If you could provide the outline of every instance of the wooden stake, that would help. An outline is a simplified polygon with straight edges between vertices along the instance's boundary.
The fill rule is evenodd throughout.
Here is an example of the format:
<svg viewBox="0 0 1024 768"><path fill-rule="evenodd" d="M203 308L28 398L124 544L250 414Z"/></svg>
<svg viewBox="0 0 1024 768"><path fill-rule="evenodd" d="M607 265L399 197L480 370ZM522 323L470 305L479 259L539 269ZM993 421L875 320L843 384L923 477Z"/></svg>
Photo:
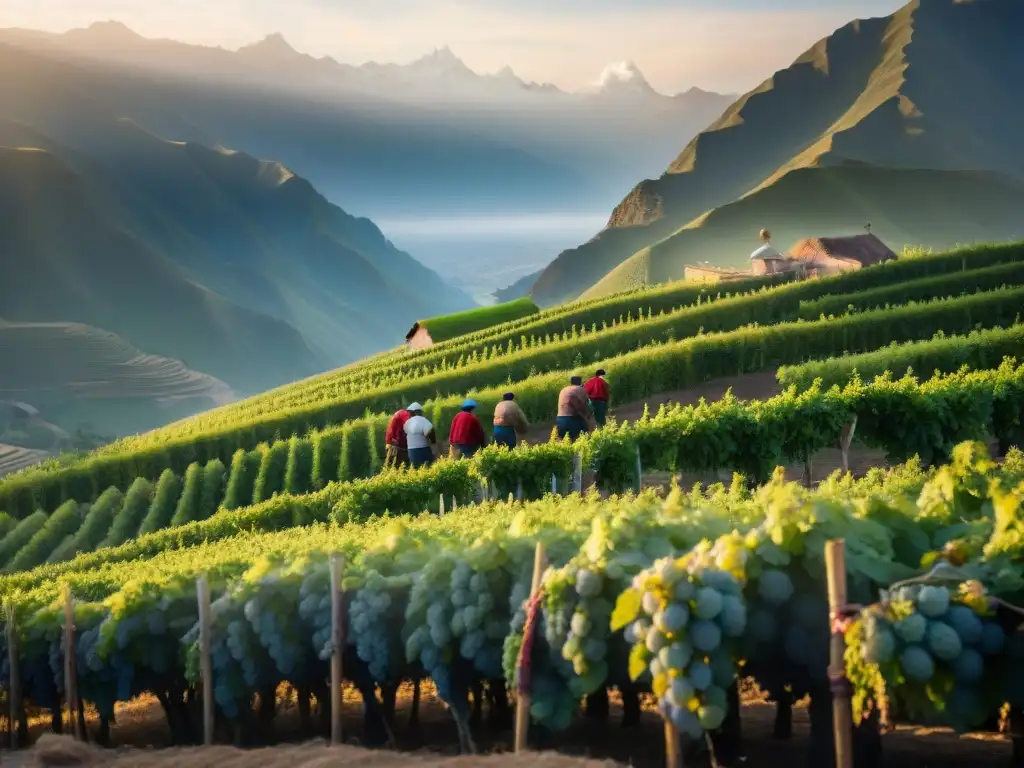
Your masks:
<svg viewBox="0 0 1024 768"><path fill-rule="evenodd" d="M849 449L853 439L857 423L857 417L855 413L851 422L844 427L841 435L840 446L842 458L842 467L844 472L849 472Z"/></svg>
<svg viewBox="0 0 1024 768"><path fill-rule="evenodd" d="M70 729L76 739L82 740L83 736L80 722L77 716L78 710L77 675L74 611L74 602L70 587L65 586L64 593L65 634L64 659L64 677L66 704L68 711Z"/></svg>
<svg viewBox="0 0 1024 768"><path fill-rule="evenodd" d="M810 457L809 457L804 460L804 465L802 481L805 487L811 488L812 484L812 463Z"/></svg>
<svg viewBox="0 0 1024 768"><path fill-rule="evenodd" d="M445 503L444 494L442 493L440 494L439 509L439 514L442 518L445 514Z"/></svg>
<svg viewBox="0 0 1024 768"><path fill-rule="evenodd" d="M452 502L451 511L453 512L457 510L457 499L455 495L453 495Z"/></svg>
<svg viewBox="0 0 1024 768"><path fill-rule="evenodd" d="M680 734L672 722L666 719L664 723L664 733L666 752L666 768L683 768L682 752L680 742Z"/></svg>
<svg viewBox="0 0 1024 768"><path fill-rule="evenodd" d="M845 639L842 633L836 631L835 620L847 605L845 555L844 540L827 541L825 548L825 557L831 624L829 679L834 682L845 678ZM852 708L849 692L842 692L839 685L833 685L833 717L836 763L836 768L852 768Z"/></svg>
<svg viewBox="0 0 1024 768"><path fill-rule="evenodd" d="M638 494L641 491L643 474L641 458L639 447L637 445L635 454L636 468L636 490Z"/></svg>
<svg viewBox="0 0 1024 768"><path fill-rule="evenodd" d="M212 667L212 642L210 624L210 593L208 581L205 576L200 576L196 583L199 620L200 670L202 686L203 708L203 737L205 746L211 746L214 741L215 708L214 697L214 687Z"/></svg>
<svg viewBox="0 0 1024 768"><path fill-rule="evenodd" d="M580 493L582 492L582 475L583 469L582 454L577 453L574 458L573 483L573 492Z"/></svg>
<svg viewBox="0 0 1024 768"><path fill-rule="evenodd" d="M519 692L516 709L515 730L515 752L519 753L525 751L527 744L527 736L529 724L529 714L531 703L530 692ZM538 542L536 547L530 594L531 602L540 589L542 578L546 565L546 554L543 542ZM518 678L520 670L516 669Z"/></svg>
<svg viewBox="0 0 1024 768"><path fill-rule="evenodd" d="M345 558L341 555L336 554L331 556L330 568L332 622L331 688L331 744L336 745L342 744L343 668L342 661L344 649L343 598L341 589Z"/></svg>
<svg viewBox="0 0 1024 768"><path fill-rule="evenodd" d="M517 486L515 494L515 498L517 502L523 502L523 487L522 480L518 480Z"/></svg>
<svg viewBox="0 0 1024 768"><path fill-rule="evenodd" d="M557 477L555 474L552 474L551 483L551 488L552 494L558 494L558 490Z"/></svg>
<svg viewBox="0 0 1024 768"><path fill-rule="evenodd" d="M8 650L9 670L8 692L10 727L10 748L13 750L18 748L18 727L21 711L21 696L20 673L18 662L17 637L14 609L12 605L6 605L6 630Z"/></svg>

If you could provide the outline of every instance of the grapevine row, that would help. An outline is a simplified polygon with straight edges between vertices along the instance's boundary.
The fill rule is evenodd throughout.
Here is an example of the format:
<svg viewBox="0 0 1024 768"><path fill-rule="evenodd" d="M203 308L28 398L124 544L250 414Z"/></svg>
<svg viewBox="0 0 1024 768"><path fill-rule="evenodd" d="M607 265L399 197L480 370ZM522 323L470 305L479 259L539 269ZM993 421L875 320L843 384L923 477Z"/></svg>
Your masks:
<svg viewBox="0 0 1024 768"><path fill-rule="evenodd" d="M677 342L664 342L597 363L613 371L616 398L622 401L640 400L652 394L686 388L714 378L745 373L845 351L872 350L894 341L928 339L938 331L953 333L970 331L977 325L996 326L1013 324L1024 301L1024 289L1006 289L987 293L846 316L838 319L748 327L722 334L702 334ZM241 423L205 434L185 435L122 455L96 455L82 463L54 471L29 473L11 477L0 483L0 506L18 518L40 507L49 508L67 498L85 502L110 484L125 489L138 476L155 481L166 467L182 473L192 461L205 462L216 458L228 464L238 449L253 450L261 443L359 416L372 407L404 407L410 400L430 395L438 381L423 380L374 399L356 398L346 402L279 413L249 424ZM553 421L557 394L582 353L576 348L577 360L549 359L550 366L565 362L570 369L539 375L521 372L526 377L515 386L518 401L533 421ZM442 431L461 404L461 395L427 401L429 416ZM508 385L504 384L472 393L484 412L498 402ZM488 364L496 377L510 375L502 360ZM381 434L386 416L368 418L378 426L375 435ZM470 380L451 380L450 389L471 385ZM84 484L91 489L85 493L68 491ZM728 303L725 299L710 308Z"/></svg>
<svg viewBox="0 0 1024 768"><path fill-rule="evenodd" d="M1022 592L1019 523L1024 494L1024 456L1014 453L999 469L976 443L957 446L952 464L929 474L914 466L859 482L838 478L813 491L775 479L752 494L738 485L685 494L676 489L667 498L549 499L527 505L499 503L453 514L237 537L121 565L115 572L84 574L68 581L79 599L75 612L80 692L108 719L116 703L148 691L180 702L197 683L196 576L206 574L213 586L213 678L216 705L222 717L244 724L254 698L285 681L325 702L331 599L326 554L337 551L346 555L346 676L361 689L371 714L374 688L390 689L400 680L430 677L453 711L467 715L469 689L480 680L498 688L515 685L515 660L521 646L534 547L543 541L550 566L543 577L540 626L530 655L531 719L555 731L569 726L580 699L616 685L627 699L652 690L665 717L694 739L722 727L740 668L771 692L811 693L814 737L826 740L832 728L820 705L831 700L826 669L829 622L823 591L823 548L827 539L845 538L851 600L866 603L881 589L919 573L941 545L971 532L960 553L976 578L1008 601ZM29 700L44 708L58 707L64 683L61 645L62 607L53 602L53 583L7 599L18 641L18 668ZM1017 676L1000 674L1020 651L1005 640L1018 622L977 608L965 648L975 649L981 664L976 678L958 682L988 714L1021 695ZM913 598L933 621L945 623L952 595ZM942 717L936 690L930 715ZM970 727L975 715L950 723Z"/></svg>
<svg viewBox="0 0 1024 768"><path fill-rule="evenodd" d="M354 483L329 483L324 490L304 495L287 494L164 530L141 531L137 540L0 580L0 593L27 588L72 572L85 571L247 531L267 531L322 522L350 523L400 510L433 510L440 493L464 505L473 501L482 478L502 497L521 488L525 497L537 497L550 488L551 477L569 478L577 451L595 474L599 488L617 492L638 484L636 456L648 471L707 473L728 468L762 483L768 479L774 467L805 460L821 449L838 445L845 427L856 420L856 437L863 445L884 450L892 462L917 456L927 464L944 460L959 441L996 436L1004 450L1024 444L1024 367L1008 360L996 370L957 373L928 380L880 378L869 384L854 380L844 388L791 390L765 401L740 401L730 397L711 403L659 409L658 414L603 430L573 445L563 441L509 450L493 445L468 461L443 461L431 468L407 472L386 472L374 478ZM167 520L172 505L164 504L159 514ZM287 442L294 457L298 440ZM20 526L36 525L33 515Z"/></svg>

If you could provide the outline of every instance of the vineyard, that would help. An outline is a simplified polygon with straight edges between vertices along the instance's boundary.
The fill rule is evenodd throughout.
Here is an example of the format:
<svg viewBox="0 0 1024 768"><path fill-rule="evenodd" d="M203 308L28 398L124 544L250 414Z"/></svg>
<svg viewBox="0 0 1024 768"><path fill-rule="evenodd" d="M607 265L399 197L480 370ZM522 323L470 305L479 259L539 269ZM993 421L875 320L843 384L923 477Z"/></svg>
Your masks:
<svg viewBox="0 0 1024 768"><path fill-rule="evenodd" d="M515 700L526 701L537 739L571 728L581 704L589 717L608 718L610 690L621 700L623 725L637 725L644 706L655 709L698 752L712 746L722 765L736 755L743 731L737 682L751 679L777 703L781 736L794 702L808 695L813 765L833 765L829 606L824 586L826 541L844 539L849 610L844 630L859 757L877 755L879 730L897 721L946 726L962 732L995 727L1007 704L1011 722L1024 707L1017 630L1024 591L1019 521L1024 492L1023 244L921 255L834 277L795 282L777 276L717 286L677 284L544 310L415 351L394 351L78 456L68 456L0 479L0 591L5 607L0 687L14 705L14 739L27 739L29 711L61 711L71 667L76 694L99 718L98 738L106 739L117 706L146 693L158 697L175 743L194 743L200 731L205 632L219 738L256 745L272 727L279 686L294 688L305 732L315 732L314 713L330 721L332 658L362 700L366 741L392 742L397 687L428 680L451 713L463 751L473 751L480 710L487 703L492 723L510 728ZM783 392L761 399L669 404L570 442L532 441L511 450L491 445L469 460L442 460L420 470L383 470L384 433L392 411L419 398L441 438L469 392L485 415L509 388L534 424L549 425L568 376L607 368L615 403L635 403L725 377L776 373ZM881 451L889 465L858 479L840 472L816 487L784 481L780 466L811 464L822 449ZM343 556L344 641L336 652L331 560ZM642 491L649 473L706 477L710 485ZM196 584L201 577L212 592L208 624L202 624ZM74 665L65 652L66 609L74 615ZM536 593L531 582L539 549L546 565Z"/></svg>

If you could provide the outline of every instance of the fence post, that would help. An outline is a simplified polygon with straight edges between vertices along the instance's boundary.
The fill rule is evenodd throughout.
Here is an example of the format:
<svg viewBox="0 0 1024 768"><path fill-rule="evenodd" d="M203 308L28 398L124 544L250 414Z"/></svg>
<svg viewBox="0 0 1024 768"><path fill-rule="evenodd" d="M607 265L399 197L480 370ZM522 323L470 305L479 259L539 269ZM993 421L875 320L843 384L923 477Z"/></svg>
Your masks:
<svg viewBox="0 0 1024 768"><path fill-rule="evenodd" d="M212 641L210 627L210 591L206 576L200 576L196 583L199 621L200 673L202 686L203 716L203 732L204 744L209 747L214 741L214 725L215 717L214 688L212 668Z"/></svg>
<svg viewBox="0 0 1024 768"><path fill-rule="evenodd" d="M81 725L78 715L77 664L75 637L74 601L69 584L64 586L64 614L65 618L64 639L64 677L66 704L68 712L70 730L77 740L82 740L83 736Z"/></svg>
<svg viewBox="0 0 1024 768"><path fill-rule="evenodd" d="M803 466L802 483L807 488L812 488L812 465L811 458L808 456L804 461Z"/></svg>
<svg viewBox="0 0 1024 768"><path fill-rule="evenodd" d="M18 662L17 635L14 605L6 604L6 629L8 650L9 672L8 691L10 727L10 748L13 750L18 748L19 744L18 734L21 711L21 699L20 672Z"/></svg>
<svg viewBox="0 0 1024 768"><path fill-rule="evenodd" d="M515 499L518 503L523 501L523 484L521 479L517 482L517 486L515 494Z"/></svg>
<svg viewBox="0 0 1024 768"><path fill-rule="evenodd" d="M440 494L439 509L439 514L442 518L446 514L445 508L445 501L443 492Z"/></svg>
<svg viewBox="0 0 1024 768"><path fill-rule="evenodd" d="M845 639L838 621L847 604L847 594L844 540L829 540L825 546L825 558L830 616L830 654L829 677L832 684L834 741L835 739L836 768L852 768L852 710L850 692L840 683L845 681Z"/></svg>
<svg viewBox="0 0 1024 768"><path fill-rule="evenodd" d="M857 416L855 413L851 422L844 427L841 435L840 446L842 458L842 467L844 472L849 472L849 449L853 439L857 423Z"/></svg>
<svg viewBox="0 0 1024 768"><path fill-rule="evenodd" d="M553 494L558 495L558 490L557 477L553 472L551 479L551 490Z"/></svg>
<svg viewBox="0 0 1024 768"><path fill-rule="evenodd" d="M643 474L641 458L639 446L636 446L635 454L636 470L636 478L637 476L636 489L638 494L642 489L642 484Z"/></svg>
<svg viewBox="0 0 1024 768"><path fill-rule="evenodd" d="M574 455L573 486L573 492L582 493L582 473L583 469L582 454L578 453Z"/></svg>
<svg viewBox="0 0 1024 768"><path fill-rule="evenodd" d="M331 745L338 745L342 743L343 670L342 659L344 648L343 603L341 589L345 558L341 555L336 554L331 556L330 563L332 626L331 687Z"/></svg>
<svg viewBox="0 0 1024 768"><path fill-rule="evenodd" d="M664 723L664 733L666 752L666 768L683 768L682 753L680 743L680 734L674 725L670 720L666 719Z"/></svg>
<svg viewBox="0 0 1024 768"><path fill-rule="evenodd" d="M528 685L521 686L517 692L517 698L515 718L515 733L514 752L519 753L526 749L531 697ZM535 600L541 586L541 581L546 565L546 554L543 542L538 541L536 547L530 594L530 605ZM523 672L522 664L524 660L521 652L516 672L516 678L521 681ZM530 638L524 635L523 645L531 644ZM537 631L535 626L528 624L529 632Z"/></svg>

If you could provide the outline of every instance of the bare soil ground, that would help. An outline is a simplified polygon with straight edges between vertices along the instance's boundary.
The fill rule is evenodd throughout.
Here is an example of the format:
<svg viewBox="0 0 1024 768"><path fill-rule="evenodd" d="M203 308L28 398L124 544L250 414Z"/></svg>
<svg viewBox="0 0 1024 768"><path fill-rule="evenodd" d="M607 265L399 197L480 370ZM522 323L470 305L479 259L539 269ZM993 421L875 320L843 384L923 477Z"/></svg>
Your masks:
<svg viewBox="0 0 1024 768"><path fill-rule="evenodd" d="M609 720L577 719L572 729L549 740L530 739L532 748L543 750L523 759L512 756L512 731L481 725L473 734L480 755L458 757L458 737L452 718L428 685L424 686L418 728L408 728L412 686L400 690L395 725L396 749L366 750L359 746L363 711L356 691L346 690L345 725L346 747L328 748L323 741L302 741L297 713L285 695L270 738L291 744L256 749L171 747L161 707L149 696L121 706L110 736L115 748L104 750L48 734L47 722L35 722L32 731L38 741L33 749L0 755L0 765L21 768L57 766L167 768L181 765L190 768L254 768L258 766L309 768L331 765L369 765L386 768L413 763L428 768L475 768L479 766L527 766L526 760L540 768L594 768L617 765L653 768L666 764L661 720L648 702L639 728L623 728L620 724L621 710L614 694ZM932 768L993 767L1011 764L1012 748L1008 739L998 734L977 734L961 737L945 730L903 726L883 736L883 766ZM772 737L775 710L753 687L745 687L742 715L743 738L742 757L729 765L765 768L793 768L807 764L809 749L809 722L806 708L798 704L793 713L793 737L786 741ZM706 753L687 761L688 768L704 768L710 764Z"/></svg>

